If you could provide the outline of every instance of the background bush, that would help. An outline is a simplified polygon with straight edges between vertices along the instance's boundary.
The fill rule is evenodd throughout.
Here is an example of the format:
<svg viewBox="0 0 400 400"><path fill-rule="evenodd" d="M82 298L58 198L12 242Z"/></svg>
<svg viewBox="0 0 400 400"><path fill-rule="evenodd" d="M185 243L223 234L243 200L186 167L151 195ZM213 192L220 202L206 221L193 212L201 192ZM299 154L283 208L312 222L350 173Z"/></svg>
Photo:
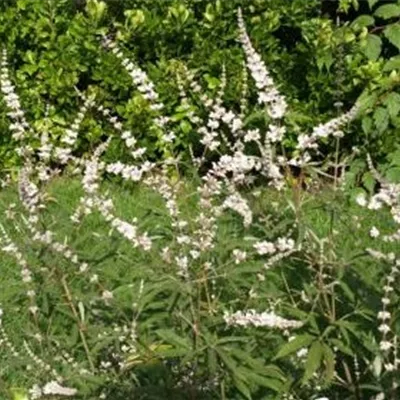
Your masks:
<svg viewBox="0 0 400 400"><path fill-rule="evenodd" d="M344 141L344 151L350 151L352 146L368 143L368 149L385 162L400 164L395 149L399 123L400 98L397 92L400 42L400 6L396 2L358 1L280 0L227 1L171 0L77 1L65 0L6 0L0 4L0 40L9 52L16 81L24 106L39 126L44 123L45 103L49 106L50 124L63 127L79 104L75 88L95 90L103 101L116 108L155 157L161 156L156 139L146 128L149 124L144 111L145 105L130 87L130 79L117 65L114 58L104 52L99 44L99 34L118 32L118 40L149 74L155 82L162 99L177 118L184 118L176 100L175 69L183 62L196 71L212 92L217 88L223 63L228 69L228 99L234 104L240 90L238 79L243 57L237 41L236 9L242 6L254 45L262 54L270 70L288 97L292 109L287 118L293 136L336 113L334 103L339 110L348 109L365 89L365 111L363 120ZM5 118L5 109L0 107L0 160L3 168L15 167L16 161ZM87 127L87 133L82 141L82 150L108 128L93 125ZM191 125L186 121L181 124L180 146L184 151L191 140ZM289 148L292 144L289 139L286 144Z"/></svg>

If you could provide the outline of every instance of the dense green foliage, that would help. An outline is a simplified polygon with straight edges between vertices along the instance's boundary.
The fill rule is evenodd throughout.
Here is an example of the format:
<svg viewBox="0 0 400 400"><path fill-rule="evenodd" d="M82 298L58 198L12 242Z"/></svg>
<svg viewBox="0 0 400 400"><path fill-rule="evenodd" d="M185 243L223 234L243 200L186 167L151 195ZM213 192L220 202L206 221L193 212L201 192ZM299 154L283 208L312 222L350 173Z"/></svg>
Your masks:
<svg viewBox="0 0 400 400"><path fill-rule="evenodd" d="M286 393L296 393L295 399L313 399L324 395L330 398L364 399L380 392L391 377L382 372L382 360L377 343L379 335L374 319L380 308L379 298L385 275L385 262L370 262L364 248L374 244L368 233L371 224L387 230L391 219L363 211L351 200L339 193L324 190L317 200L313 195L294 190L279 194L268 190L247 195L259 224L246 231L233 213L220 220L215 248L210 259L217 269L210 272L200 267L191 283L178 280L175 268L160 257L161 250L166 244L175 246L170 217L159 195L148 188L105 184L104 189L111 192L119 213L141 221L140 229L149 231L152 237L157 237L157 245L148 254L135 249L115 232L110 232L108 224L97 215L89 216L76 229L69 218L82 194L79 182L62 179L54 181L47 191L51 201L41 223L56 232L58 241L68 236L68 245L85 261L91 264L90 274L98 274L101 283L114 291L111 304L104 306L94 283L85 282L75 271L76 267L62 257L29 239L25 228L18 223L11 235L29 260L38 277L46 270L37 299L41 310L39 326L35 326L26 306L18 266L10 256L3 257L0 285L10 287L0 293L0 301L15 317L5 319L7 332L14 332L13 345L23 347L22 338L31 338L31 346L36 346L34 332L46 332L42 339L45 348L37 356L49 363L53 363L61 348L72 356L76 365L65 363L61 372L68 375L68 383L80 391L79 398L94 399L104 392L110 400L126 399L133 395L140 399L283 399ZM111 371L95 376L83 376L78 372L86 363L75 318L62 294L61 272L75 276L68 285L84 321L93 359L121 351L121 331L114 331L115 327L135 322L137 342L125 355L126 369L114 377ZM229 255L237 246L250 252L256 237L274 238L293 226L304 247L292 260L284 261L265 273L262 258L235 265ZM290 334L297 338L291 342L282 332L259 328L226 327L221 315L227 310L244 308L264 309L274 302L282 314L305 321L305 326ZM3 389L20 386L30 387L44 377L41 368L25 371L26 361L0 353ZM198 211L198 199L192 185L185 185L180 192L180 205L184 218ZM1 215L18 199L13 188L5 190L0 198ZM334 381L334 369L340 374L348 374L346 382ZM295 355L302 348L309 348L308 356ZM196 321L198 333L194 335L191 321ZM8 219L4 217L0 222L9 227ZM24 212L17 207L12 212Z"/></svg>
<svg viewBox="0 0 400 400"><path fill-rule="evenodd" d="M150 75L169 111L181 123L180 148L184 151L193 140L192 129L177 101L175 71L182 62L195 70L211 92L217 88L223 64L227 67L228 81L227 97L235 106L240 92L239 80L243 56L237 43L236 8L241 6L249 23L249 34L290 102L291 112L286 116L293 137L329 116L335 116L335 104L342 110L348 109L362 92L365 97L365 116L345 142L343 151L349 151L354 145L365 147L384 162L386 156L394 151L398 132L399 96L395 89L398 84L399 44L398 5L373 1L361 2L362 10L354 11L357 2L341 1L337 25L334 1L327 11L326 3L315 0L279 1L275 0L233 1L161 0L104 2L92 0L86 2L66 0L48 1L19 0L2 2L0 6L0 41L9 51L17 85L25 108L39 127L44 123L45 105L49 105L50 123L61 128L68 123L71 113L80 104L74 87L84 90L89 88L127 120L138 138L159 157L161 149L156 134L149 132L146 105L130 88L129 78L115 63L115 59L104 52L99 44L99 34L117 32L118 40ZM14 167L16 161L5 118L5 110L0 109L0 156L3 167ZM82 144L83 151L108 128L92 123L87 129ZM290 148L292 144L289 139L286 144ZM253 118L257 122L257 110Z"/></svg>
<svg viewBox="0 0 400 400"><path fill-rule="evenodd" d="M0 4L0 47L8 50L2 64L13 83L3 82L0 100L0 175L11 178L0 194L0 243L2 252L0 290L0 398L34 400L34 385L43 389L56 379L77 391L76 400L174 399L291 400L382 399L381 392L397 399L400 364L398 353L399 323L396 254L396 223L400 223L400 187L388 185L380 176L400 182L400 74L400 1L236 0L4 0ZM242 99L244 51L238 40L237 9L242 8L248 34L289 105L282 121L276 122L257 101L255 83L249 79L249 115L244 115L245 134L282 123L287 130L282 143L267 140L258 161L283 170L281 192L264 187L272 176L246 167L257 150L255 142L243 138L249 158L227 141L196 170L200 131L189 115L194 111L201 116L209 112L201 95L191 97L190 105L183 106L177 79L186 66L193 72L208 96L217 98L225 71L227 84L220 101L239 114ZM289 155L291 162L302 152L296 147L298 136L350 109L358 100L357 119L349 119L343 136L320 135L309 164L272 164L271 159ZM175 140L167 142L156 126L153 111L141 92L132 88L132 80L120 60L128 56L149 75L174 125ZM294 330L229 322L236 311L265 311L298 323ZM34 135L24 135L19 144L11 137L10 118L18 121L18 107L11 108L14 83ZM227 149L239 157L238 177L231 171L206 180L203 173ZM40 155L40 147L47 145L45 132L56 146L70 145L74 155L64 164L59 159ZM127 128L147 151L146 158L130 157L130 147L121 140ZM122 48L123 58L105 46L101 36L108 35ZM129 176L150 160L147 179ZM125 123L123 129L115 129L116 117L105 118L104 106ZM83 113L80 93L97 102ZM153 242L151 249L135 241L137 232ZM83 203L90 210L75 220L75 212ZM78 110L83 122L69 130ZM106 152L97 151L109 137L113 139ZM379 173L366 161L369 152ZM377 321L377 316L389 310L390 316ZM195 247L204 239L213 245ZM68 134L78 138L68 144ZM249 209L253 220L245 223ZM221 137L231 126L221 128ZM260 246L275 247L261 252ZM14 186L18 176L19 194Z"/></svg>

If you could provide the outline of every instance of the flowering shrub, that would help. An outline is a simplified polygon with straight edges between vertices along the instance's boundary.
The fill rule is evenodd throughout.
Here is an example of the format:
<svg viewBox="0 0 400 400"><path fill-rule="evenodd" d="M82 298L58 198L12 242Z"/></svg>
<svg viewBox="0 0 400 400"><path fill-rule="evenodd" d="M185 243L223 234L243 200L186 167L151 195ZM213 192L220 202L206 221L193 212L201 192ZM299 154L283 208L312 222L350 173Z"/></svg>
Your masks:
<svg viewBox="0 0 400 400"><path fill-rule="evenodd" d="M83 91L93 90L104 105L118 111L141 145L147 147L149 158L159 159L166 149L157 139L157 132L148 130L151 119L147 111L147 102L135 93L129 92L129 76L116 67L115 58L101 50L97 40L99 34L118 31L118 40L121 46L129 51L157 84L157 92L167 107L169 115L180 123L175 144L185 158L196 139L196 131L188 116L192 110L181 107L174 78L177 66L184 62L192 68L207 94L213 96L220 82L219 74L223 63L227 68L226 102L231 106L240 98L242 55L237 38L235 22L237 8L242 7L246 15L250 35L257 49L262 49L270 71L291 101L286 120L287 135L283 144L289 151L294 148L300 128L308 131L319 123L350 109L360 91L365 88L368 102L361 129L357 123L339 148L350 155L353 146L368 147L369 151L381 155L379 161L393 164L392 174L399 172L396 152L388 161L383 158L393 152L396 142L395 132L398 116L396 87L398 79L396 57L391 57L396 49L383 33L381 20L371 14L383 15L379 2L361 2L357 12L350 8L358 3L341 0L342 9L351 14L336 13L336 2L263 0L249 2L241 0L224 1L126 0L63 0L39 2L35 0L5 0L0 3L0 42L8 51L21 98L36 126L52 127L50 140L57 139L79 105L74 86ZM78 144L80 153L95 145L102 135L112 134L107 125L86 120ZM11 135L0 135L0 160L2 169L14 169L20 160L13 150ZM246 116L256 129L263 118L263 109L256 107ZM0 131L8 133L7 117L3 104L0 108ZM382 22L389 23L392 41L396 43L396 24L389 11L388 18ZM323 156L336 150L328 141L321 148ZM248 90L255 94L254 82L249 81ZM337 105L339 113L333 107Z"/></svg>
<svg viewBox="0 0 400 400"><path fill-rule="evenodd" d="M398 369L396 328L390 328L389 295L395 291L393 281L398 271L394 266L388 276L381 307L371 304L368 279L362 275L353 277L350 263L362 257L364 266L372 260L352 250L350 259L340 257L333 232L316 232L304 222L301 187L291 184L297 169L329 175L320 163L321 145L331 140L339 144L348 126L357 116L360 105L297 136L292 151L287 153L282 145L287 136L286 118L290 105L252 43L240 9L238 13L238 37L244 53L239 111L224 102L228 69L223 66L216 96L210 96L197 80L194 71L181 64L175 71L180 104L198 137L190 151L194 180L191 186L178 177L183 169L176 148L181 121L170 115L148 74L132 59L113 37L103 35L97 45L117 61L149 111L149 129L163 146L164 160L156 162L146 156L147 150L109 107L101 104L93 91L78 92L81 106L73 121L61 132L53 133L47 125L35 126L24 111L10 70L7 51L3 49L0 82L16 150L23 163L18 175L18 201L7 201L0 231L1 248L7 263L5 282L11 285L2 298L0 321L0 355L8 367L1 371L5 381L25 386L28 399L53 398L109 399L144 398L218 398L315 399L343 395L358 398L396 398ZM285 217L279 206L265 215L256 209L258 181L283 197L287 188L293 188L292 217ZM114 135L103 135L83 152L79 145L81 127L91 119L103 120ZM398 186L382 183L382 190L371 198L370 208L388 204L397 223ZM334 186L340 189L346 175L338 172L347 165L336 152ZM135 204L140 189L155 203L140 205L132 215L126 204ZM67 191L66 185L75 185L72 203L63 203L68 196L57 196L56 185ZM254 128L247 117L261 108L263 122ZM249 101L249 77L257 88L257 101ZM393 256L369 250L370 254L384 261L393 260ZM128 188L123 197L120 205L114 191L118 187ZM372 322L377 315L384 322L377 327ZM349 287L355 281L358 291ZM370 235L379 236L375 227Z"/></svg>

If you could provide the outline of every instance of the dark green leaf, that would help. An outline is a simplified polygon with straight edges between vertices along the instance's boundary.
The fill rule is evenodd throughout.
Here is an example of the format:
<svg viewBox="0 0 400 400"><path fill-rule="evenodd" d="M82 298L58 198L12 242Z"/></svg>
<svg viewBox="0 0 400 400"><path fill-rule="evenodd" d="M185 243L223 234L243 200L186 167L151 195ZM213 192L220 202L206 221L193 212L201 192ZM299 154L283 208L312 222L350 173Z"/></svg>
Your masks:
<svg viewBox="0 0 400 400"><path fill-rule="evenodd" d="M335 369L335 357L334 353L330 347L326 344L323 344L324 361L325 365L325 378L328 383L331 382L334 377Z"/></svg>
<svg viewBox="0 0 400 400"><path fill-rule="evenodd" d="M379 0L367 0L370 8L371 10L377 2L378 3Z"/></svg>
<svg viewBox="0 0 400 400"><path fill-rule="evenodd" d="M323 355L323 348L322 344L318 341L315 341L311 346L309 351L308 354L305 366L305 372L303 378L303 383L305 383L310 379L320 366L322 361Z"/></svg>
<svg viewBox="0 0 400 400"><path fill-rule="evenodd" d="M157 335L166 342L172 344L177 347L182 347L189 350L190 349L190 345L189 340L178 335L172 330L170 329L160 329L156 331Z"/></svg>
<svg viewBox="0 0 400 400"><path fill-rule="evenodd" d="M378 107L375 111L373 115L374 120L378 133L382 133L388 126L389 122L389 114L386 108L382 107Z"/></svg>
<svg viewBox="0 0 400 400"><path fill-rule="evenodd" d="M365 55L371 60L375 61L379 56L381 52L382 44L382 42L380 38L376 35L372 34L368 34L366 40L366 45L363 50Z"/></svg>
<svg viewBox="0 0 400 400"><path fill-rule="evenodd" d="M240 379L235 375L233 377L234 384L241 394L247 399L251 400L251 393L247 383Z"/></svg>
<svg viewBox="0 0 400 400"><path fill-rule="evenodd" d="M248 369L244 368L238 368L238 371L245 377L247 381L252 382L253 382L258 385L274 390L278 392L281 390L283 385L281 381L274 379L270 378L266 378L265 376L260 375L253 370Z"/></svg>
<svg viewBox="0 0 400 400"><path fill-rule="evenodd" d="M387 71L398 70L400 69L400 56L396 56L391 58L384 64L383 71Z"/></svg>
<svg viewBox="0 0 400 400"><path fill-rule="evenodd" d="M385 98L384 103L387 107L390 117L393 118L397 116L400 110L400 94L399 94L395 92L392 92Z"/></svg>
<svg viewBox="0 0 400 400"><path fill-rule="evenodd" d="M384 30L383 32L386 38L395 46L399 49L400 49L400 24L396 23L397 24L392 24L387 26Z"/></svg>
<svg viewBox="0 0 400 400"><path fill-rule="evenodd" d="M275 358L277 359L280 358L285 357L291 354L304 347L306 347L315 340L315 337L307 334L303 334L305 335L300 335L295 337L294 339L282 346L277 355Z"/></svg>

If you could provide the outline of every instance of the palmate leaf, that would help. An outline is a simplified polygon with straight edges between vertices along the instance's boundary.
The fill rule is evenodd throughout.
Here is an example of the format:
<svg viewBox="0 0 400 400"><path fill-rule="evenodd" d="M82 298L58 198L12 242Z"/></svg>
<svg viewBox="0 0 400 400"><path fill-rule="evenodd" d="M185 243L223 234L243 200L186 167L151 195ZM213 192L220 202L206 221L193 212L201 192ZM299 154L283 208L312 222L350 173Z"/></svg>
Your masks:
<svg viewBox="0 0 400 400"><path fill-rule="evenodd" d="M247 382L251 383L268 388L277 392L281 391L283 387L283 382L280 380L268 377L263 376L259 374L253 370L246 368L240 367L236 370L246 379Z"/></svg>
<svg viewBox="0 0 400 400"><path fill-rule="evenodd" d="M128 369L138 365L149 364L154 364L159 362L165 358L170 358L182 356L187 352L183 349L177 350L171 345L159 343L155 343L151 345L144 351L132 354L128 354L124 364L126 369Z"/></svg>
<svg viewBox="0 0 400 400"><path fill-rule="evenodd" d="M235 386L243 396L247 399L251 400L252 398L250 390L247 383L236 375L233 376L233 381Z"/></svg>
<svg viewBox="0 0 400 400"><path fill-rule="evenodd" d="M216 349L217 352L221 360L230 371L232 375L235 385L240 392L247 398L251 398L251 392L249 386L251 384L268 388L277 392L280 392L283 388L285 378L278 368L274 366L266 366L260 361L255 359L250 356L245 357L245 352L235 349ZM248 365L248 367L240 366L243 362ZM232 355L240 361L238 364Z"/></svg>
<svg viewBox="0 0 400 400"><path fill-rule="evenodd" d="M235 356L238 360L245 364L249 367L254 371L261 375L270 377L279 380L284 380L285 378L283 373L277 366L273 365L265 365L262 360L256 359L250 356L248 352L235 348L231 348L230 353Z"/></svg>
<svg viewBox="0 0 400 400"><path fill-rule="evenodd" d="M241 374L234 359L226 352L220 348L216 348L218 355L225 366L230 370L233 381L235 386L246 399L251 399L251 392L245 377Z"/></svg>

